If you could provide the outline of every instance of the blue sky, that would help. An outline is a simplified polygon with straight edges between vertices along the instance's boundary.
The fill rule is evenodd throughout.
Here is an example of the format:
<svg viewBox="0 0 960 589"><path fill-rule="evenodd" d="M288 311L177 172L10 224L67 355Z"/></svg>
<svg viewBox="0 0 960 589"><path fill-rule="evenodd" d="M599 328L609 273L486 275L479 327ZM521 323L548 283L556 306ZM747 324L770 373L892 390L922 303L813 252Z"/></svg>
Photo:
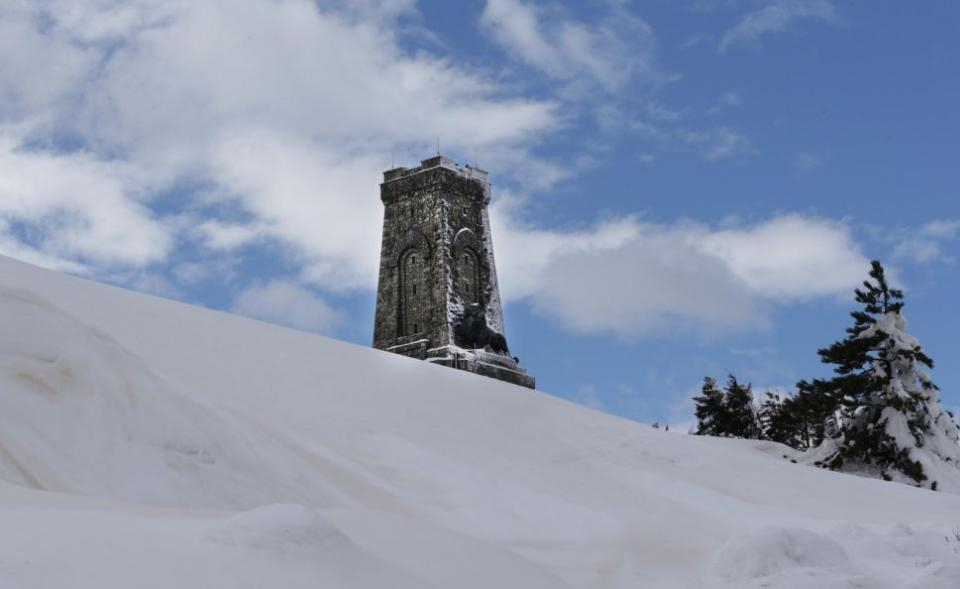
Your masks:
<svg viewBox="0 0 960 589"><path fill-rule="evenodd" d="M168 297L239 313L367 345L371 337L381 210L377 182L392 162L411 166L435 150L490 170L494 186L493 229L510 346L549 393L642 421L690 422L690 397L705 375L735 374L759 387L791 387L798 379L825 375L815 351L844 335L854 287L879 257L906 291L911 329L938 364L933 373L948 407L960 408L956 301L960 224L959 40L954 31L960 8L948 0L922 3L801 0L583 1L484 0L457 2L398 0L110 0L25 2L2 0L0 4L0 252L42 265Z"/></svg>

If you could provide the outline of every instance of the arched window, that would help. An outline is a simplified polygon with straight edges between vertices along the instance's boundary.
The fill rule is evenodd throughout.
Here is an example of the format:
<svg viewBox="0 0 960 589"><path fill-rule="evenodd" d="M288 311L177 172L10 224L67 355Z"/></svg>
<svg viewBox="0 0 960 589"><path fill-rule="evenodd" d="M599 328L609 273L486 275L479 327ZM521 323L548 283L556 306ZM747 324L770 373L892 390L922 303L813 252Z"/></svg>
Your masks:
<svg viewBox="0 0 960 589"><path fill-rule="evenodd" d="M399 336L406 336L421 333L424 328L423 315L424 311L425 285L424 275L425 261L417 248L410 248L403 253L400 258L400 309L398 326Z"/></svg>
<svg viewBox="0 0 960 589"><path fill-rule="evenodd" d="M474 251L468 248L463 248L457 254L456 264L457 276L457 291L461 299L464 304L478 303L480 298L479 287L479 268L478 259Z"/></svg>

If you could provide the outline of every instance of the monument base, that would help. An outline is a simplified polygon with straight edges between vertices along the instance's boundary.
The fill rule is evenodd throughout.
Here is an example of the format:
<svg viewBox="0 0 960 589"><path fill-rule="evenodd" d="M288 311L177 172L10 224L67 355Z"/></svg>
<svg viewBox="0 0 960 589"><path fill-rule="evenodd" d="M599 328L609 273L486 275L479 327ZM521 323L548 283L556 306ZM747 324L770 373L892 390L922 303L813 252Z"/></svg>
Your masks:
<svg viewBox="0 0 960 589"><path fill-rule="evenodd" d="M512 357L483 350L470 350L458 348L454 346L448 346L427 350L426 361L496 379L535 390L535 378L528 374L526 370L520 367L518 361Z"/></svg>

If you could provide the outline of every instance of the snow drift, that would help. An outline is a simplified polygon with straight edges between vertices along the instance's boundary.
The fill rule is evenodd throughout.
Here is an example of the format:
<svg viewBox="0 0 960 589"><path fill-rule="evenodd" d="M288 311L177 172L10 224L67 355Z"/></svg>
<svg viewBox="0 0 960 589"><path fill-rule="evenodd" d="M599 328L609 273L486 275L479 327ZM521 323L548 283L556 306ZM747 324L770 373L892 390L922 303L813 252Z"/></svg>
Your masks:
<svg viewBox="0 0 960 589"><path fill-rule="evenodd" d="M393 355L52 273L3 258L0 267L0 480L0 587L430 587L617 588L640 587L960 587L960 496L834 473L789 462L778 444L675 435L585 409L534 391Z"/></svg>

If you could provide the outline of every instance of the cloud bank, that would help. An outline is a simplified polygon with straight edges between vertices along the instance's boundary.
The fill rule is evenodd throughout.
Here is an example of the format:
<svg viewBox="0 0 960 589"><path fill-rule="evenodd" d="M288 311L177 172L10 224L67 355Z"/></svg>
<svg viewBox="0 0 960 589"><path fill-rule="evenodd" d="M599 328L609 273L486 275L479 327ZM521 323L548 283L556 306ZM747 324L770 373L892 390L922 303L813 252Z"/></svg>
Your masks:
<svg viewBox="0 0 960 589"><path fill-rule="evenodd" d="M779 305L849 294L870 266L847 225L826 219L796 215L779 216L761 222L718 228L699 223L655 224L631 217L608 221L582 231L551 231L516 225L501 211L497 211L495 229L505 299L528 301L539 314L558 319L569 330L585 333L614 333L627 339L691 331L707 335L767 328L773 309Z"/></svg>
<svg viewBox="0 0 960 589"><path fill-rule="evenodd" d="M375 275L380 209L370 190L390 161L390 153L421 155L441 137L448 150L510 150L529 159L528 145L557 124L554 104L513 95L491 80L426 52L404 49L398 38L397 20L412 10L408 2L314 2L310 0L172 0L84 1L53 0L41 3L15 3L0 14L0 216L5 223L4 249L61 267L146 266L163 261L180 240L196 239L199 246L217 251L265 240L277 242L305 266L304 278L328 289L368 288Z"/></svg>

